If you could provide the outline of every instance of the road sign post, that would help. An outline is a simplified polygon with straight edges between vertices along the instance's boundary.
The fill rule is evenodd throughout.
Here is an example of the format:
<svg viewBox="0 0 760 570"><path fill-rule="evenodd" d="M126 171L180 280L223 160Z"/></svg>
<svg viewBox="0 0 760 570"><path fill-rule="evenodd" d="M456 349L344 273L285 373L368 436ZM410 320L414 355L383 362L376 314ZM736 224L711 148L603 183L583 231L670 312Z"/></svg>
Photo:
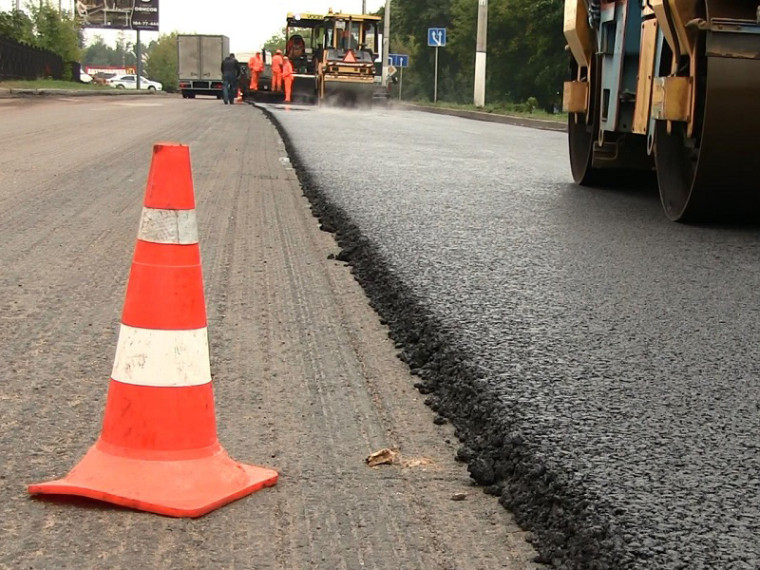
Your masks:
<svg viewBox="0 0 760 570"><path fill-rule="evenodd" d="M437 101L438 67L438 51L440 47L444 47L446 44L446 28L428 28L428 47L435 47L435 63L434 86L434 98L433 102L436 103Z"/></svg>
<svg viewBox="0 0 760 570"><path fill-rule="evenodd" d="M439 49L437 46L435 49L435 64L434 87L434 97L433 101L435 105L437 102L437 96L438 74L438 66L439 68L438 61Z"/></svg>
<svg viewBox="0 0 760 570"><path fill-rule="evenodd" d="M136 31L136 87L139 93L141 86L142 64L141 60L142 56L141 49L140 29L138 28Z"/></svg>
<svg viewBox="0 0 760 570"><path fill-rule="evenodd" d="M409 65L409 56L405 54L389 54L388 59L388 64L394 68L399 70L399 90L398 99L401 100L403 85L403 69Z"/></svg>
<svg viewBox="0 0 760 570"><path fill-rule="evenodd" d="M387 59L390 52L390 34L391 24L390 20L391 16L391 0L385 0L385 7L383 20L382 53L383 61L387 63L382 67L382 87L388 87Z"/></svg>

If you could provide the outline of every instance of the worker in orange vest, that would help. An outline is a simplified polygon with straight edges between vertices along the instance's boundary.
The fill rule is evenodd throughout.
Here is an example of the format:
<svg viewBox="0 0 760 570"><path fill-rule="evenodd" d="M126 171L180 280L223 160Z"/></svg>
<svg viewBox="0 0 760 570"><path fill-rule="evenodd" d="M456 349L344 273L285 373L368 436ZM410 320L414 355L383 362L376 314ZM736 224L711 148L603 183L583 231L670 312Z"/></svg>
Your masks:
<svg viewBox="0 0 760 570"><path fill-rule="evenodd" d="M278 49L272 59L272 77L271 88L272 92L277 92L282 91L282 70L283 60L282 51Z"/></svg>
<svg viewBox="0 0 760 570"><path fill-rule="evenodd" d="M285 55L284 59L282 71L282 75L284 83L285 95L285 102L291 102L292 89L292 85L294 80L294 69L292 64L289 58Z"/></svg>
<svg viewBox="0 0 760 570"><path fill-rule="evenodd" d="M258 91L259 79L261 73L264 69L264 63L261 57L260 52L256 52L255 55L250 58L248 64L250 71L251 76L250 87L251 91Z"/></svg>

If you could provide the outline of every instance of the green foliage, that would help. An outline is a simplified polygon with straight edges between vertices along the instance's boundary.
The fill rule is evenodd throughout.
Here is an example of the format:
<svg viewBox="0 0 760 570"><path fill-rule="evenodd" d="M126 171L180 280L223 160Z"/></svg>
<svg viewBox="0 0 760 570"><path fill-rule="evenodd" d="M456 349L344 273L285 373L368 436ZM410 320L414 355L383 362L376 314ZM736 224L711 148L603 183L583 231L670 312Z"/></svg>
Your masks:
<svg viewBox="0 0 760 570"><path fill-rule="evenodd" d="M31 6L31 19L33 20L36 32L36 46L54 52L61 56L64 61L76 61L80 60L79 28L74 20L64 13L60 13L50 5L42 2L39 6Z"/></svg>
<svg viewBox="0 0 760 570"><path fill-rule="evenodd" d="M143 56L143 74L150 79L161 82L165 91L170 92L178 92L177 31L161 36L147 46L141 45L141 52ZM130 42L125 41L125 37L121 34L117 39L116 46L112 47L106 44L101 36L95 36L91 44L83 50L83 64L90 66L136 66L136 46Z"/></svg>
<svg viewBox="0 0 760 570"><path fill-rule="evenodd" d="M143 56L143 75L152 80L161 82L165 91L170 92L178 92L177 32L159 36L158 40L152 41L147 47L141 44L141 52ZM112 47L106 44L100 36L94 36L92 43L83 50L83 64L90 66L112 66L117 67L136 66L136 46L130 42L125 41L124 35L120 35L117 39L116 46Z"/></svg>
<svg viewBox="0 0 760 570"><path fill-rule="evenodd" d="M145 68L146 75L151 79L161 82L165 91L170 92L178 92L178 64L177 31L170 34L166 35L161 35L157 41L152 42L148 48L147 57Z"/></svg>
<svg viewBox="0 0 760 570"><path fill-rule="evenodd" d="M0 36L31 45L35 45L34 22L22 11L14 10L7 12L0 12Z"/></svg>
<svg viewBox="0 0 760 570"><path fill-rule="evenodd" d="M279 33L274 35L267 40L262 47L266 50L273 52L279 49L284 51L286 42L285 33L284 27Z"/></svg>
<svg viewBox="0 0 760 570"><path fill-rule="evenodd" d="M432 100L434 93L435 61L435 50L427 46L427 29L431 27L445 27L450 42L455 34L451 11L452 0L393 0L391 8L391 33L390 44L392 53L405 53L399 49L399 44L403 45L409 52L411 64L410 68L404 70L403 98L420 98ZM459 74L459 62L448 47L439 49L438 86L438 98L456 100L458 94L462 93L461 83L463 79ZM472 94L472 85L468 90Z"/></svg>
<svg viewBox="0 0 760 570"><path fill-rule="evenodd" d="M29 4L29 14L14 10L10 12L0 12L0 35L52 52L60 56L64 62L70 62L79 61L81 40L79 27L72 17L65 13L61 13L46 2L37 5ZM67 64L64 68L64 79L71 79L71 69Z"/></svg>
<svg viewBox="0 0 760 570"><path fill-rule="evenodd" d="M524 107L552 109L558 101L567 66L567 57L564 51L565 41L562 32L564 0L489 0L486 82L486 98L495 102L521 102ZM435 49L427 46L427 28L434 27L447 27L447 45L439 50L438 85L438 100L456 103L472 102L474 91L474 75L477 28L478 2L474 0L393 0L391 11L391 52L410 54L411 67L404 71L403 95L405 99L432 99L435 69Z"/></svg>
<svg viewBox="0 0 760 570"><path fill-rule="evenodd" d="M117 63L114 65L131 66L137 66L137 57L136 55L137 45L131 41L127 41L126 36L124 31L120 31L117 36L114 50ZM146 54L146 46L141 43L141 50L142 54Z"/></svg>
<svg viewBox="0 0 760 570"><path fill-rule="evenodd" d="M562 89L562 82L565 78L568 58L564 51L565 41L562 31L563 13L563 2L559 0L497 0L493 19L489 19L489 66L493 61L491 46L499 60L493 73L489 74L488 89L490 93L505 93L510 100L523 100L534 95L541 106L551 108L557 101L558 94ZM492 33L493 28L506 31L505 34Z"/></svg>
<svg viewBox="0 0 760 570"><path fill-rule="evenodd" d="M91 44L83 49L82 61L83 65L92 66L113 66L122 64L120 60L118 60L114 49L106 44L101 36L95 36Z"/></svg>
<svg viewBox="0 0 760 570"><path fill-rule="evenodd" d="M137 59L136 54L136 45L127 41L123 33L120 32L114 48L106 44L101 36L95 36L91 44L82 50L82 61L83 65L92 66L119 66L121 67L136 66ZM146 54L146 46L141 44L142 53Z"/></svg>

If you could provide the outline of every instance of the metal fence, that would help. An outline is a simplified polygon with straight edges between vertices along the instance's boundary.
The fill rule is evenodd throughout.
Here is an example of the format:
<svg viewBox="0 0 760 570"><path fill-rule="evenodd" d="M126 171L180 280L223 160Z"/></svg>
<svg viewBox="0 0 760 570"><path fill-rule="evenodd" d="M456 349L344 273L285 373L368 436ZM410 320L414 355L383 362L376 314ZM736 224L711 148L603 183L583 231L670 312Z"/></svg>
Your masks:
<svg viewBox="0 0 760 570"><path fill-rule="evenodd" d="M0 37L0 80L15 79L24 79L31 80L41 78L63 79L64 63L60 56L52 52L17 42L8 38Z"/></svg>

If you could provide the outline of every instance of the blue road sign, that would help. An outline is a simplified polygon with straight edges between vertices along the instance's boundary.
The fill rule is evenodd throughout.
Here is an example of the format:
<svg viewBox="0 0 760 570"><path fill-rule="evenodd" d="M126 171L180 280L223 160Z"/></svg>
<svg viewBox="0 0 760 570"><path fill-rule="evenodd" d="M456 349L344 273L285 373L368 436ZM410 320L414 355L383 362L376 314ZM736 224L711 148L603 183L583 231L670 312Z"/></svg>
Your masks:
<svg viewBox="0 0 760 570"><path fill-rule="evenodd" d="M399 68L408 67L409 63L409 56L404 54L389 54L388 59L389 57L389 64Z"/></svg>
<svg viewBox="0 0 760 570"><path fill-rule="evenodd" d="M428 39L427 45L430 47L444 47L446 44L446 28L429 28L427 37Z"/></svg>

